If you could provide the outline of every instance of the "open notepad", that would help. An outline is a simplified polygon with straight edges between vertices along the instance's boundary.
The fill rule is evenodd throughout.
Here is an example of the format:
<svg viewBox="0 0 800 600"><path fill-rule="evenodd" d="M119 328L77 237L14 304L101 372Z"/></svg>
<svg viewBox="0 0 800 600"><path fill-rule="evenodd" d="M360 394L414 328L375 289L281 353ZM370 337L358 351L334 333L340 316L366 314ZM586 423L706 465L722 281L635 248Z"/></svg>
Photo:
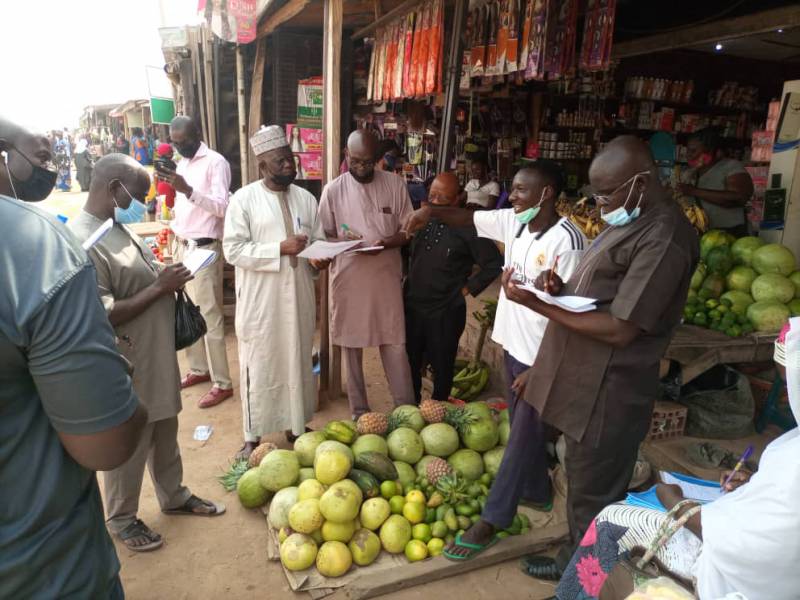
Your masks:
<svg viewBox="0 0 800 600"><path fill-rule="evenodd" d="M200 270L206 267L214 261L217 253L215 251L197 248L184 257L183 264L186 268L188 268L192 275L194 275Z"/></svg>
<svg viewBox="0 0 800 600"><path fill-rule="evenodd" d="M679 473L661 471L660 476L663 483L678 485L681 489L685 498L695 500L703 504L711 502L721 497L723 493L719 483L701 479ZM655 486L644 492L628 493L625 503L666 513L666 509L657 497Z"/></svg>
<svg viewBox="0 0 800 600"><path fill-rule="evenodd" d="M596 310L596 299L579 296L553 296L530 285L519 285L520 288L533 293L541 300L547 303L558 307L570 312L577 313L587 312Z"/></svg>

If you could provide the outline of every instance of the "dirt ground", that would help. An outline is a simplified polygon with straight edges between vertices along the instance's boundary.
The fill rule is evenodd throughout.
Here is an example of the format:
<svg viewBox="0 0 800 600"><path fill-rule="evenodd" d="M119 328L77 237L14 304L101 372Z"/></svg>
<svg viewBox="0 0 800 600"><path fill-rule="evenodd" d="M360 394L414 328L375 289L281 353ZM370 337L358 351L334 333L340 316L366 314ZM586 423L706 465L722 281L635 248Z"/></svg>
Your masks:
<svg viewBox="0 0 800 600"><path fill-rule="evenodd" d="M241 445L241 411L238 394L213 409L197 409L196 402L210 384L202 384L184 391L179 437L184 463L184 481L197 495L226 503L227 514L215 518L166 516L159 511L151 481L146 477L138 516L166 538L165 546L153 553L134 553L117 543L117 549L122 565L122 577L127 599L138 600L157 598L169 600L227 598L242 599L264 594L267 589L270 598L301 598L310 596L291 592L279 564L267 562L266 525L260 511L242 509L234 493L226 493L216 480ZM387 595L388 600L427 598L456 593L463 598L494 597L539 600L553 596L554 585L533 580L519 571L515 560L464 575ZM365 376L372 407L379 410L390 409L390 396L377 353L373 350L365 352ZM345 396L316 415L310 426L321 426L329 420L349 416ZM238 392L238 365L235 337L229 324L228 355L235 388ZM213 435L205 444L192 440L192 434L197 425L213 425ZM274 435L270 440L283 447L289 447L282 435Z"/></svg>
<svg viewBox="0 0 800 600"><path fill-rule="evenodd" d="M197 495L226 503L227 513L217 518L166 516L160 512L149 476L145 479L138 516L166 539L165 545L153 553L135 553L116 543L122 568L121 575L128 600L198 600L228 598L236 600L266 595L273 599L311 597L305 593L296 594L290 590L280 565L267 561L266 524L261 511L243 509L234 493L226 493L216 479L227 467L231 458L241 446L241 410L238 395L238 361L232 321L226 324L229 362L235 390L235 397L212 409L200 410L195 404L211 384L202 384L184 391L179 436L183 459L185 484ZM465 599L495 597L514 599L541 600L553 596L555 585L530 579L518 569L517 561L510 561L452 578L382 596L390 600L410 600L451 595ZM391 399L377 352L369 349L365 354L365 375L371 407L377 410L390 410ZM85 202L86 193L74 192L55 192L39 206L53 213L73 218ZM311 427L322 427L328 420L349 417L346 397L342 397L316 414ZM192 435L197 425L212 425L214 432L206 444L193 440ZM290 447L280 433L270 440L282 447ZM181 355L182 373L186 364Z"/></svg>

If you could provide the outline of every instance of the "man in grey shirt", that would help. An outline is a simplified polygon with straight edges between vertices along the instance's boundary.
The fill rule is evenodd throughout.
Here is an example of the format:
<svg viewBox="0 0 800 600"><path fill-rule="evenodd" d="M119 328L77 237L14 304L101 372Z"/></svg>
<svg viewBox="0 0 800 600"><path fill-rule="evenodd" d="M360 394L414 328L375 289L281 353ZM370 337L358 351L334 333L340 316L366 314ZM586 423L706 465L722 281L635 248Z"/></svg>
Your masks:
<svg viewBox="0 0 800 600"><path fill-rule="evenodd" d="M178 441L178 415L181 409L180 376L175 344L175 292L193 278L188 268L179 263L160 268L151 251L139 237L124 225L131 206L145 196L150 186L150 178L146 170L133 158L116 153L102 158L97 162L89 194L84 209L68 223L79 241L84 242L109 218L115 222L104 237L95 243L88 252L95 266L100 297L119 342L120 352L134 365L133 384L135 392L148 412L148 422L134 456L122 466L103 475L108 529L132 551L154 550L163 544L163 538L137 518L141 488L146 465L149 469L160 506L166 513L211 516L222 514L226 507L193 495L183 483L183 467Z"/></svg>
<svg viewBox="0 0 800 600"><path fill-rule="evenodd" d="M0 339L0 524L0 598L123 598L118 559L103 521L103 512L95 471L117 468L133 454L148 415L133 392L126 364L116 349L113 333L99 298L94 268L82 248L58 220L25 202L41 200L51 192L56 176L48 167L52 156L46 138L37 137L0 117Z"/></svg>

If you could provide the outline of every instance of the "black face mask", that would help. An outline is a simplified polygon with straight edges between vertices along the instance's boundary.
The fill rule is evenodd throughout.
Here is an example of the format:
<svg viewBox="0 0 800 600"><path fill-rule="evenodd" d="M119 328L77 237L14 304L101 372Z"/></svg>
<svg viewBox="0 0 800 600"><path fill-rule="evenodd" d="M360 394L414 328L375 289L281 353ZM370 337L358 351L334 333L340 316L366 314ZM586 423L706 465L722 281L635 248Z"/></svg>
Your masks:
<svg viewBox="0 0 800 600"><path fill-rule="evenodd" d="M181 156L188 158L193 158L199 149L201 141L196 141L189 143L183 144L179 144L175 143L173 144L179 152Z"/></svg>
<svg viewBox="0 0 800 600"><path fill-rule="evenodd" d="M57 176L57 172L36 165L23 153L16 149L13 149L30 164L32 168L32 172L27 180L22 180L14 176L11 172L7 162L6 163L6 169L16 198L31 202L37 202L43 200L49 196L56 183Z"/></svg>
<svg viewBox="0 0 800 600"><path fill-rule="evenodd" d="M296 178L296 174L291 175L270 175L270 179L276 184L280 186L287 186L293 183Z"/></svg>
<svg viewBox="0 0 800 600"><path fill-rule="evenodd" d="M369 173L370 174L363 177L359 175L351 169L349 171L353 178L358 182L364 184L371 182L374 176L374 170Z"/></svg>

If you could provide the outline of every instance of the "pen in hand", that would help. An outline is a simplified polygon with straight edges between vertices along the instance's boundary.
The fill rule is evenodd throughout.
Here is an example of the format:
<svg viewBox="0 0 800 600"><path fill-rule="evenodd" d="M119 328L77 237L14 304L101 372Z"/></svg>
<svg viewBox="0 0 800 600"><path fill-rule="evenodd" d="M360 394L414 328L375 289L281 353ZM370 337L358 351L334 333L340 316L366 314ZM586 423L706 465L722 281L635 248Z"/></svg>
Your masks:
<svg viewBox="0 0 800 600"><path fill-rule="evenodd" d="M753 453L754 449L753 445L749 445L744 452L737 463L734 468L728 476L723 483L721 487L724 492L733 479L736 473L741 470L745 463L750 457Z"/></svg>
<svg viewBox="0 0 800 600"><path fill-rule="evenodd" d="M558 264L559 258L558 254L555 259L547 280L546 287L545 291L549 294L553 286L553 276L557 274L556 272Z"/></svg>

